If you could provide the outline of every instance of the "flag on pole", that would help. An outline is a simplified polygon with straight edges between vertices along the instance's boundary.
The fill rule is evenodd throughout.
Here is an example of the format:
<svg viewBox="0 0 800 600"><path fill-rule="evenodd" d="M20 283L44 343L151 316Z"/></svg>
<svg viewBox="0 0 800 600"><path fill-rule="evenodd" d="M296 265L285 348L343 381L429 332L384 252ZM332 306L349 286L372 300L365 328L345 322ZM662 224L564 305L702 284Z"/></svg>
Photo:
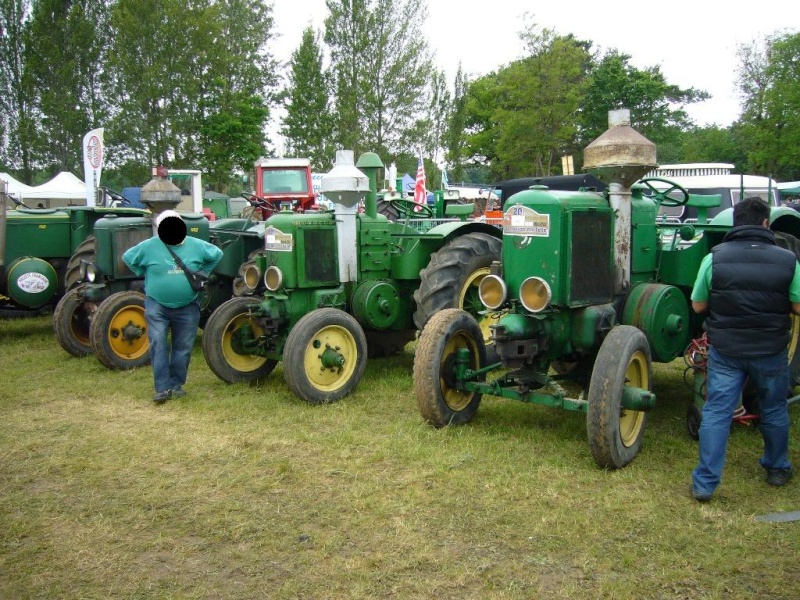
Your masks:
<svg viewBox="0 0 800 600"><path fill-rule="evenodd" d="M449 183L447 175L446 170L445 168L442 168L441 179L442 188L443 190L447 190L449 186Z"/></svg>
<svg viewBox="0 0 800 600"><path fill-rule="evenodd" d="M421 155L419 158L414 195L414 202L419 204L426 205L427 203L427 195L425 183L425 175L423 161ZM417 212L421 209L415 207L415 212Z"/></svg>

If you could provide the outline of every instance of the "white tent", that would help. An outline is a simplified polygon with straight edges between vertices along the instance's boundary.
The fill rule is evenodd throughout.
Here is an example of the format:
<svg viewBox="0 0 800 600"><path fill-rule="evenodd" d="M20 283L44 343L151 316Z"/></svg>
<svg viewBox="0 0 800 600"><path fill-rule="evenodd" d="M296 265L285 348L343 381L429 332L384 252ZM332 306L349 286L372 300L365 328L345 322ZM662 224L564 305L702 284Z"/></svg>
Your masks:
<svg viewBox="0 0 800 600"><path fill-rule="evenodd" d="M25 194L33 190L32 187L20 182L7 173L0 173L0 178L6 182L6 193L15 197L16 199L21 200Z"/></svg>
<svg viewBox="0 0 800 600"><path fill-rule="evenodd" d="M70 172L61 172L47 183L34 187L29 191L23 193L23 200L38 200L43 199L68 201L72 203L76 203L85 204L86 196L86 188L85 183Z"/></svg>

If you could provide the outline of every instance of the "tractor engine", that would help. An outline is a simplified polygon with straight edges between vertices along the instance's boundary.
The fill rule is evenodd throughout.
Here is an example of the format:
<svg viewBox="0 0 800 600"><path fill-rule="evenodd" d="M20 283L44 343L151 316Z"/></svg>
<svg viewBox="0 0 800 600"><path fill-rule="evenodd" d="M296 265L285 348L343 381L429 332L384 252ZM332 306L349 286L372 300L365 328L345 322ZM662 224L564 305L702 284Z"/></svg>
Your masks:
<svg viewBox="0 0 800 600"><path fill-rule="evenodd" d="M496 323L491 328L497 354L505 366L545 371L553 361L576 362L596 351L611 328L627 319L634 322L648 334L659 332L666 326L663 322L672 315L680 291L660 285L642 292L637 286L653 280L660 248L655 227L656 204L631 189L632 184L655 163L654 145L630 128L628 111L619 111L613 118L611 129L586 148L586 165L609 185L605 193L555 191L543 186L534 186L511 197L504 206L502 264L494 264L491 274L480 283L480 299L488 310L501 311ZM639 317L643 309L659 314L654 323L647 323ZM639 292L632 304L625 301L634 287ZM685 317L680 313L673 328L683 326ZM663 298L653 303L652 296Z"/></svg>
<svg viewBox="0 0 800 600"><path fill-rule="evenodd" d="M490 274L480 284L480 299L489 310L508 309L493 327L492 338L499 356L507 366L533 365L536 361L588 351L596 345L602 330L614 322L613 291L614 213L605 197L597 193L553 191L544 186L535 186L515 195L506 204L503 222L502 264L495 263Z"/></svg>

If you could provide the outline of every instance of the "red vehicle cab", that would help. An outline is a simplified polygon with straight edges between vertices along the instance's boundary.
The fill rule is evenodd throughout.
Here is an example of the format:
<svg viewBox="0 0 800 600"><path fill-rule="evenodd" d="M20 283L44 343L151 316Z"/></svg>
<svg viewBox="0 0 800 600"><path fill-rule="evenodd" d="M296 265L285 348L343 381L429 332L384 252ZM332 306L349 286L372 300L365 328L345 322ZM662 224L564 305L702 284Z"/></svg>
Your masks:
<svg viewBox="0 0 800 600"><path fill-rule="evenodd" d="M270 214L283 210L289 210L300 212L316 208L316 195L313 189L310 159L304 158L266 158L255 161L255 179L256 187L255 194L250 200L261 209L266 219Z"/></svg>

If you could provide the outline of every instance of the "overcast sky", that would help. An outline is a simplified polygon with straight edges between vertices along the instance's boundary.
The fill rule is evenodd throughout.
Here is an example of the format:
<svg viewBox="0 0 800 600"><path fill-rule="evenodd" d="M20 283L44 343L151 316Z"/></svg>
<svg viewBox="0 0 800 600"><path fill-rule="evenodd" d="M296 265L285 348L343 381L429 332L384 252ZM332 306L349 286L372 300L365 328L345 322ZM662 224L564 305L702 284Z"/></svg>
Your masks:
<svg viewBox="0 0 800 600"><path fill-rule="evenodd" d="M428 18L424 28L438 65L452 81L460 61L464 71L472 75L485 74L521 56L522 46L516 34L522 29L524 12L532 13L532 22L565 35L571 33L580 39L590 40L603 50L615 48L631 56L631 64L640 69L658 65L669 83L685 88L694 87L711 93L712 99L688 108L689 115L700 125L729 125L739 116L739 104L734 86L738 62L736 56L737 45L777 32L796 33L800 30L800 6L796 0L764 0L742 4L712 0L644 2L632 0L599 1L575 0L428 0ZM275 30L280 36L276 58L287 61L300 42L302 32L309 23L321 30L327 11L324 0L271 0L274 8Z"/></svg>

